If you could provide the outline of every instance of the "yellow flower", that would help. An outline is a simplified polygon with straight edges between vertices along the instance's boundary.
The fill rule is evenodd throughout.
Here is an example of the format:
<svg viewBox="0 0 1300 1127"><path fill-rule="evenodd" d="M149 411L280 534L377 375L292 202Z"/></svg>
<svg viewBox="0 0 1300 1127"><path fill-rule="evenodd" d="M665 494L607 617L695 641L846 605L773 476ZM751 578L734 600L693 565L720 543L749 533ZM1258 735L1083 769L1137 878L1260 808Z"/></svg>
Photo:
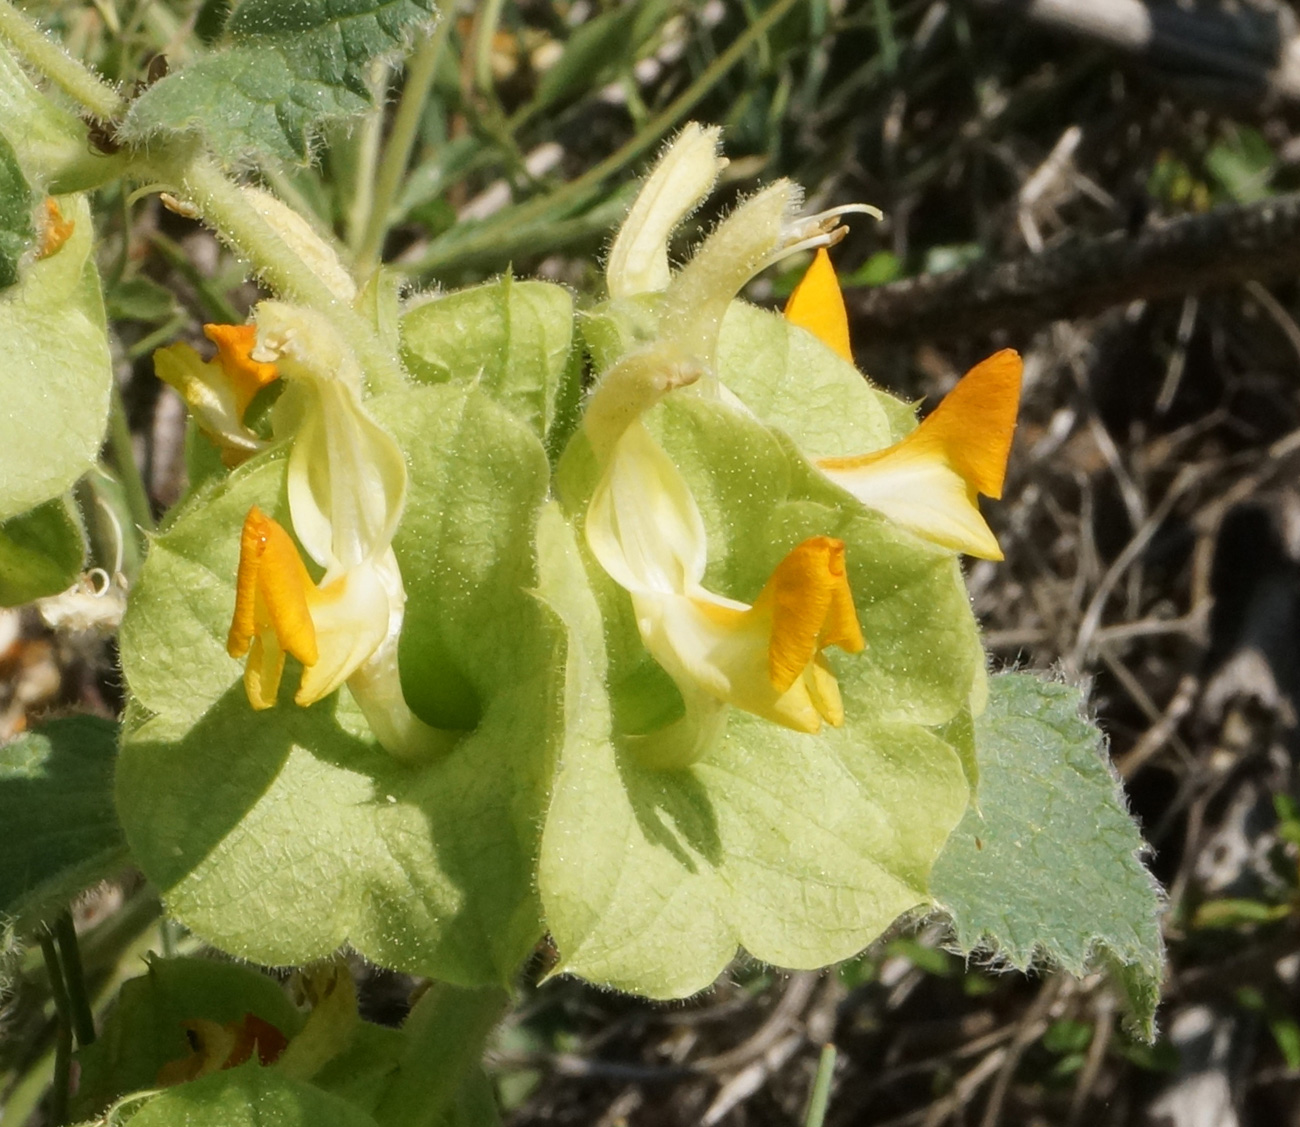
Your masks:
<svg viewBox="0 0 1300 1127"><path fill-rule="evenodd" d="M697 369L662 369L654 355L636 354L614 368L594 395L586 426L604 469L587 510L586 537L592 552L607 573L630 594L639 632L648 651L676 682L687 712L673 729L640 740L644 760L658 766L679 766L697 759L717 731L729 704L795 730L816 733L824 722L839 726L845 718L838 685L820 652L832 644L854 654L865 647L846 573L843 542L816 536L796 546L776 568L752 605L718 595L702 586L707 560L707 539L698 506L679 470L639 419L640 412L674 388L699 378ZM640 408L630 413L609 408L611 396Z"/></svg>
<svg viewBox="0 0 1300 1127"><path fill-rule="evenodd" d="M384 586L373 567L357 567L318 587L311 579L292 540L282 526L255 507L249 511L243 527L236 590L236 605L227 642L228 653L236 659L247 656L244 681L250 704L259 711L275 705L287 653L303 664L303 674L294 702L306 707L337 689L377 649L387 633L389 606Z"/></svg>
<svg viewBox="0 0 1300 1127"><path fill-rule="evenodd" d="M183 398L199 426L221 451L223 462L232 466L267 446L244 423L245 413L256 394L279 376L275 364L252 360L251 354L256 344L256 326L207 324L203 332L217 347L217 356L205 362L190 345L181 342L154 352L155 369L160 379L172 386Z"/></svg>
<svg viewBox="0 0 1300 1127"><path fill-rule="evenodd" d="M1000 499L1019 405L1022 365L1018 353L1006 348L976 365L910 435L886 449L853 456L819 458L813 462L821 472L864 504L918 535L944 547L978 557L1000 560L1004 555L978 508L978 494ZM847 316L838 281L825 250L820 248L811 267L792 295L785 310L787 319L813 333L843 358L852 362Z"/></svg>
<svg viewBox="0 0 1300 1127"><path fill-rule="evenodd" d="M391 544L406 500L405 459L391 436L370 417L360 398L362 375L358 361L322 314L271 300L259 304L254 335L216 334L221 360L236 374L229 386L247 388L274 372L287 383L271 414L275 439L290 442L286 486L293 535L324 574L314 583L289 532L254 506L244 522L236 584L236 605L226 647L233 658L246 658L244 684L254 709L274 706L287 654L304 666L294 702L309 706L346 683L379 742L396 756L418 756L447 747L450 739L416 718L405 702L400 683L398 647L407 596Z"/></svg>

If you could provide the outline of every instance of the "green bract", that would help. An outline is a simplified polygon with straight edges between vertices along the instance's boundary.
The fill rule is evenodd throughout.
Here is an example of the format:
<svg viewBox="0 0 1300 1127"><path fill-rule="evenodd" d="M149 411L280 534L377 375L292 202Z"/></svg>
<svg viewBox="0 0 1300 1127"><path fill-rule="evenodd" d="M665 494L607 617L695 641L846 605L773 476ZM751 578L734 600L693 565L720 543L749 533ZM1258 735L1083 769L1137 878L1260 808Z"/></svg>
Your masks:
<svg viewBox="0 0 1300 1127"><path fill-rule="evenodd" d="M708 589L749 603L787 550L811 535L832 535L846 542L850 581L868 648L862 655L831 658L845 700L846 724L806 736L733 709L720 744L695 765L676 772L643 768L620 735L662 725L675 715L673 683L646 659L623 594L584 553L577 534L596 473L585 435L575 438L560 467L561 496L574 528L553 510L541 525L542 595L566 624L569 638L565 750L544 835L539 881L548 923L560 949L563 968L618 987L660 997L684 996L711 983L739 946L779 966L814 967L854 954L903 913L928 902L928 869L968 803L968 786L959 754L934 731L965 709L979 663L975 628L956 561L845 499L809 467L785 438L739 408L680 391L651 413L650 425L689 483L709 532ZM749 372L747 388L757 400L790 383L782 402L801 404L806 428L845 426L835 395L806 395L807 387L831 384L847 366L777 318L736 304L727 318L743 331L725 333L720 369ZM866 417L856 435L880 446L890 440L889 412L859 380ZM803 349L799 364L786 363L787 353Z"/></svg>
<svg viewBox="0 0 1300 1127"><path fill-rule="evenodd" d="M0 353L5 357L0 386L6 409L0 416L0 520L4 520L66 491L95 460L105 431L112 372L99 282L92 255L93 228L88 201L82 196L61 197L63 215L76 224L70 238L58 251L22 267L20 282L0 293Z"/></svg>
<svg viewBox="0 0 1300 1127"><path fill-rule="evenodd" d="M153 546L122 632L123 664L138 706L154 714L128 730L118 774L118 802L131 848L176 915L203 936L228 949L270 963L302 962L324 955L346 940L378 962L465 983L507 980L542 931L533 883L537 825L547 789L554 709L553 639L532 597L531 521L546 489L546 461L539 441L526 427L477 390L454 386L417 389L368 403L406 449L410 471L407 513L394 545L410 594L401 651L408 700L425 721L466 733L445 757L416 767L398 763L373 742L345 692L308 709L294 707L286 691L277 708L253 713L223 643L232 613L240 521L252 505L283 519L284 458L273 451L196 496Z"/></svg>

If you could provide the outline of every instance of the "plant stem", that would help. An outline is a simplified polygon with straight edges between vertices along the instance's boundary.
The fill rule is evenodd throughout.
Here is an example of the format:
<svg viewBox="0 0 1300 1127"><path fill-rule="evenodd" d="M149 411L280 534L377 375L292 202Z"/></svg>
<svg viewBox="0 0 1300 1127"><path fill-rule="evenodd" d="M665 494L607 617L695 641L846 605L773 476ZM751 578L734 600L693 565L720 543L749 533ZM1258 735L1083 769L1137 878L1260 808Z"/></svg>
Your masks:
<svg viewBox="0 0 1300 1127"><path fill-rule="evenodd" d="M373 106L353 128L341 152L347 165L346 174L337 178L346 190L348 202L345 217L346 243L354 250L359 244L373 206L374 172L377 166L385 112L386 97L390 82L390 69L387 61L379 60L371 65L368 83L372 93Z"/></svg>
<svg viewBox="0 0 1300 1127"><path fill-rule="evenodd" d="M836 1045L828 1043L823 1046L802 1127L823 1127L826 1112L828 1107L837 1053Z"/></svg>
<svg viewBox="0 0 1300 1127"><path fill-rule="evenodd" d="M500 21L504 0L486 0L479 9L474 29L474 83L480 94L488 98L494 95L494 81L491 64L493 40Z"/></svg>
<svg viewBox="0 0 1300 1127"><path fill-rule="evenodd" d="M111 391L109 427L108 439L114 465L123 488L128 509L136 528L151 532L155 526L151 504L145 484L135 459L133 443L120 390L114 380Z"/></svg>
<svg viewBox="0 0 1300 1127"><path fill-rule="evenodd" d="M408 1042L395 1076L374 1114L380 1127L432 1127L443 1122L468 1074L481 1060L487 1038L508 1007L510 997L500 988L468 989L440 983L433 985L414 1007L404 1028Z"/></svg>
<svg viewBox="0 0 1300 1127"><path fill-rule="evenodd" d="M365 280L378 264L393 202L407 168L441 53L447 41L452 21L444 16L430 36L421 43L409 58L405 82L388 140L383 152L370 203L370 210L356 257L356 268L359 277Z"/></svg>
<svg viewBox="0 0 1300 1127"><path fill-rule="evenodd" d="M124 111L126 103L116 90L67 53L7 0L0 0L0 36L7 40L27 62L97 118L111 121Z"/></svg>
<svg viewBox="0 0 1300 1127"><path fill-rule="evenodd" d="M94 1018L87 993L77 934L71 913L65 909L58 917L54 929L63 968L71 1022L79 1046L84 1047L94 1042L96 1038Z"/></svg>
<svg viewBox="0 0 1300 1127"><path fill-rule="evenodd" d="M156 179L176 185L197 209L204 220L239 254L249 262L255 273L284 298L326 314L360 361L372 393L393 390L406 386L401 366L370 325L315 274L253 206L239 188L209 158L192 150L172 149L141 159Z"/></svg>
<svg viewBox="0 0 1300 1127"><path fill-rule="evenodd" d="M49 980L57 1020L55 1065L50 1094L49 1121L56 1126L67 1121L72 1044L72 1028L69 1003L58 953L52 933L46 928L41 928L40 942Z"/></svg>
<svg viewBox="0 0 1300 1127"><path fill-rule="evenodd" d="M699 77L617 151L553 193L534 198L505 213L502 223L486 223L472 235L456 241L440 254L436 241L421 258L409 267L412 273L424 274L446 266L449 262L479 254L507 236L502 229L531 222L553 210L561 210L634 160L653 145L685 116L729 70L738 63L755 42L770 31L801 0L777 0L704 70Z"/></svg>

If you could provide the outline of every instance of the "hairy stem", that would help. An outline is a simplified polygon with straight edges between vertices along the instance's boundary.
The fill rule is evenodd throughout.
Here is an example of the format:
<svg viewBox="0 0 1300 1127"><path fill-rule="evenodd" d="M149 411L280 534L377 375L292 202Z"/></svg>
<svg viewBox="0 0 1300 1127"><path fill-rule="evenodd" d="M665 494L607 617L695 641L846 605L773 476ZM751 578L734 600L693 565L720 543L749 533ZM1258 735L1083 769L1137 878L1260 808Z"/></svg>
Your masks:
<svg viewBox="0 0 1300 1127"><path fill-rule="evenodd" d="M120 390L114 380L111 392L108 440L114 466L123 488L128 509L132 520L137 529L150 531L156 526L146 486L135 458L134 448Z"/></svg>
<svg viewBox="0 0 1300 1127"><path fill-rule="evenodd" d="M177 186L202 217L236 252L246 259L257 276L285 299L325 313L359 359L372 392L395 390L406 385L400 364L373 329L348 303L338 297L303 261L257 211L240 189L206 155L179 149L151 154L143 161L152 177Z"/></svg>
<svg viewBox="0 0 1300 1127"><path fill-rule="evenodd" d="M124 111L126 103L116 90L67 53L26 16L13 7L9 0L0 0L0 37L8 41L27 62L98 119L112 120Z"/></svg>

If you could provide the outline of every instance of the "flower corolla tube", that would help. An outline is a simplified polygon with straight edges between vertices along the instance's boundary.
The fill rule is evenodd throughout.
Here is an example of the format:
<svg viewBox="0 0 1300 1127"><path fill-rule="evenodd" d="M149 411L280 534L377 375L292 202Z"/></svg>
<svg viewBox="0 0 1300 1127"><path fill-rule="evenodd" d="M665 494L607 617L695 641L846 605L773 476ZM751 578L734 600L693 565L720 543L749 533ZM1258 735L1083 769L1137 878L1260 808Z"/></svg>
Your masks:
<svg viewBox="0 0 1300 1127"><path fill-rule="evenodd" d="M242 416L256 390L279 377L286 386L271 411L273 443L288 442L287 489L291 531L255 506L246 516L241 536L235 607L227 641L229 655L245 661L244 686L250 704L259 711L275 705L288 655L303 668L294 701L303 707L319 701L346 683L379 742L395 756L419 756L445 746L447 736L414 717L401 692L397 653L406 597L400 569L391 544L406 498L406 467L397 443L367 414L361 399L362 374L356 358L323 315L274 300L258 305L255 326L208 326L205 331L218 347L217 359L204 363L185 345L159 351L159 373L182 389L201 426L231 450L249 453L269 444L246 432ZM314 581L298 546L323 573Z"/></svg>

